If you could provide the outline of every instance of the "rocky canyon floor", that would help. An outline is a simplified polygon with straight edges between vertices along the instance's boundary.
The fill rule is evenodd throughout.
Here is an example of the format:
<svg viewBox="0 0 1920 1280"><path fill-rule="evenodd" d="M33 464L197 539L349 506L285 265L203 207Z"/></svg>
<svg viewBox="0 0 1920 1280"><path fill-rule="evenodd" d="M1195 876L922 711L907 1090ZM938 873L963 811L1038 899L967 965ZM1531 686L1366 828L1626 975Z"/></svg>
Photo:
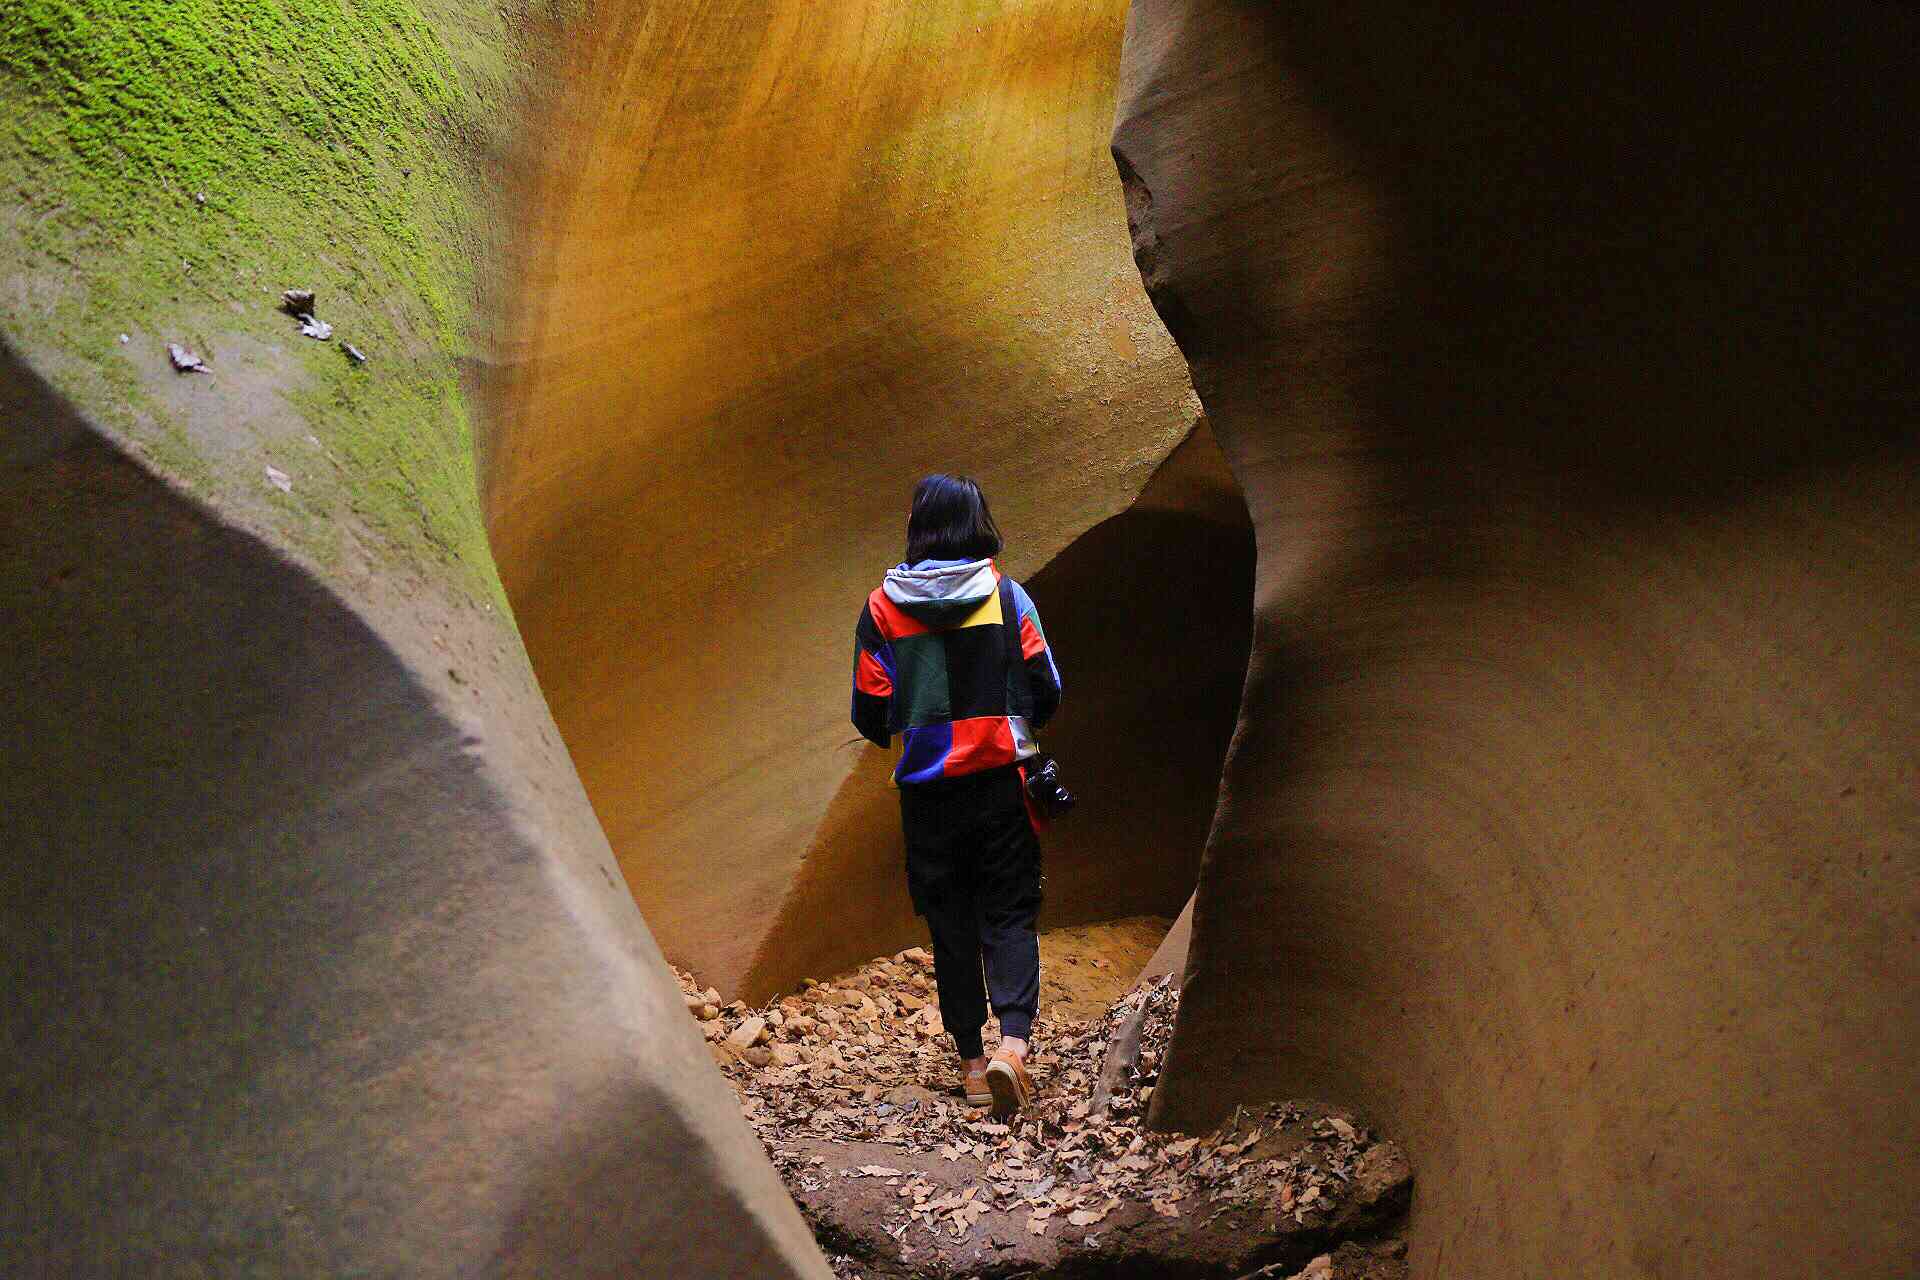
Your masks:
<svg viewBox="0 0 1920 1280"><path fill-rule="evenodd" d="M781 997L760 1010L725 1002L681 972L682 992L743 1108L840 1276L945 1278L1161 1276L1233 1280L1240 1277L1381 1280L1405 1276L1404 1247L1394 1236L1411 1197L1412 1170L1403 1152L1340 1107L1294 1100L1238 1110L1215 1131L1193 1135L1149 1132L1143 1123L1180 996L1171 978L1133 984L1166 928L1165 920L1139 919L1049 932L1042 937L1042 1005L1034 1036L1035 1105L1005 1123L966 1103L958 1090L957 1062L939 1018L929 953L914 947Z"/></svg>

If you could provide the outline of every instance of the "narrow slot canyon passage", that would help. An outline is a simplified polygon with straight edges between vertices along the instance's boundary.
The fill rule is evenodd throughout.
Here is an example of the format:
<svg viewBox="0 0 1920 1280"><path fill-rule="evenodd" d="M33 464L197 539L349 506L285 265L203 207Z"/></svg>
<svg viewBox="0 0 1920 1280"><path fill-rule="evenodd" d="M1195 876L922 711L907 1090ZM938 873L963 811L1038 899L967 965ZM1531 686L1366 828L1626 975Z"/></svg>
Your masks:
<svg viewBox="0 0 1920 1280"><path fill-rule="evenodd" d="M531 163L520 194L525 248L490 389L485 482L489 530L531 659L635 900L696 1004L720 1061L749 1104L761 1085L779 1093L781 1115L895 1106L880 1095L919 1090L916 1138L983 1122L949 1093L952 1041L903 1015L929 995L880 970L928 940L907 896L893 756L854 737L846 720L849 635L862 598L900 557L908 491L919 474L944 469L979 477L1009 542L999 564L1033 595L1065 674L1062 711L1040 736L1083 803L1044 835L1041 1071L1049 1134L989 1134L1001 1148L1067 1152L1056 1190L1005 1178L986 1148L943 1171L996 1203L1006 1256L983 1262L963 1240L940 1264L952 1275L1153 1265L1220 1279L1395 1222L1407 1198L1397 1150L1365 1211L1337 1193L1369 1139L1297 1116L1298 1148L1213 1158L1219 1134L1183 1163L1233 1180L1244 1211L1288 1180L1249 1172L1277 1159L1325 1198L1262 1226L1152 1201L1143 1178L1103 1232L1118 1160L1145 1161L1147 1084L1111 1113L1073 1115L1100 1072L1109 1002L1127 993L1192 898L1240 705L1251 642L1255 550L1248 506L1138 276L1108 142L1122 4L990 7L929 82L915 53L941 24L928 11L822 15L779 56L797 62L769 89L756 78L755 34L691 13L656 22L616 7L589 48L562 54L570 73L551 109L567 145ZM760 1133L823 1242L845 1236L865 1265L914 1267L898 1213L868 1214L838 1150L813 1189L766 1129ZM701 63L705 101L754 95L754 109L672 117L678 91L632 71L676 38L741 52ZM807 983L833 979L894 991L859 1025L815 1025ZM839 116L798 95L814 76L860 76L863 92ZM1155 1044L1164 1043L1177 999L1156 996ZM1176 944L1159 958L1163 985L1182 958ZM791 133L766 132L767 113L786 113Z"/></svg>
<svg viewBox="0 0 1920 1280"><path fill-rule="evenodd" d="M961 1097L954 1042L941 1022L925 927L907 898L899 797L889 778L898 753L855 742L846 775L816 824L775 912L744 921L760 938L743 976L673 915L660 936L690 1014L836 1272L843 1277L1162 1276L1225 1280L1274 1267L1291 1271L1342 1248L1342 1275L1401 1275L1405 1245L1395 1238L1411 1196L1407 1155L1350 1111L1315 1102L1272 1103L1188 1136L1148 1131L1146 1120L1178 1004L1186 921L1247 674L1256 550L1245 499L1204 416L1159 462L1129 505L1073 538L1025 580L1063 673L1063 708L1038 736L1082 802L1043 832L1040 1009L1033 1035L1036 1105L1005 1123ZM637 890L687 851L650 843L616 850ZM651 615L627 626L628 645L658 653L672 625ZM697 892L730 914L750 907L732 881L710 877ZM840 721L846 688L799 715ZM522 607L523 626L536 636L547 626L537 598ZM746 668L719 677L751 689L768 673ZM1002 516L1012 558L1023 557L1022 528ZM626 726L627 737L647 738L661 726L647 717Z"/></svg>
<svg viewBox="0 0 1920 1280"><path fill-rule="evenodd" d="M898 801L885 779L894 754L868 748L831 806L737 1001L676 969L714 1055L840 1276L1234 1276L1269 1267L1296 1268L1344 1243L1346 1272L1394 1275L1404 1249L1390 1237L1408 1202L1411 1170L1401 1149L1370 1134L1352 1113L1315 1105L1270 1107L1196 1138L1148 1134L1144 1123L1177 1004L1181 946L1167 931L1190 897L1240 699L1250 638L1254 548L1245 503L1204 418L1158 469L1132 507L1085 532L1028 581L1068 689L1059 715L1038 737L1063 763L1083 802L1044 831L1039 1020L1034 1027L1036 1107L1002 1124L956 1094L957 1060L938 1009L925 930L906 901Z"/></svg>
<svg viewBox="0 0 1920 1280"><path fill-rule="evenodd" d="M488 383L484 480L488 532L540 683L636 901L664 951L728 993L759 995L912 942L893 872L880 873L900 832L880 760L846 723L852 623L866 594L901 556L907 497L919 474L955 469L980 479L1011 542L1001 568L1025 582L1089 530L1129 509L1199 416L1184 363L1142 292L1107 147L1124 4L1105 1L944 11L910 6L827 6L742 20L730 10L611 5L594 31L554 50L565 72L548 107L558 145L529 156L514 193L520 239ZM1111 910L1175 912L1191 888L1207 805L1191 797L1170 821L1185 830L1170 863ZM1098 915L1064 855L1054 904L1072 920ZM653 64L692 47L712 52L680 77L657 75ZM815 85L859 84L828 108Z"/></svg>
<svg viewBox="0 0 1920 1280"><path fill-rule="evenodd" d="M131 1275L866 1280L1750 1280L1909 1280L1920 1271L1920 604L1920 260L1911 231L1920 10L1863 0L1719 10L1196 0L378 0L24 0L0 25L0 991L0 1278ZM893 760L847 723L855 614L902 547L913 480L939 470L979 480L1064 669L1064 706L1039 736L1082 803L1045 833L1034 1098L998 1120L967 1089L907 889Z"/></svg>

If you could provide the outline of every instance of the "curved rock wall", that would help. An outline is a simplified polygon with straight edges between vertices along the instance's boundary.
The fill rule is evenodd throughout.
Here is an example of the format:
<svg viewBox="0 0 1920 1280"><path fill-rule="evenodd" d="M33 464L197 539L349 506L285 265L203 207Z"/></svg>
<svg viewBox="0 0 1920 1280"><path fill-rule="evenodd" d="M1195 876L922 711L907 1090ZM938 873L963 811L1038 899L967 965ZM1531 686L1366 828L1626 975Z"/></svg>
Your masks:
<svg viewBox="0 0 1920 1280"><path fill-rule="evenodd" d="M8 5L0 17L0 591L0 1273L9 1276L466 1276L667 1275L826 1276L827 1265L720 1079L615 865L502 606L486 549L459 361L472 349L470 285L493 265L489 157L517 128L526 5L468 1L127 3ZM312 342L278 304L288 286L311 288L334 340ZM208 370L176 372L166 344L193 347Z"/></svg>
<svg viewBox="0 0 1920 1280"><path fill-rule="evenodd" d="M1223 0L1137 0L1129 22L1116 144L1139 266L1245 490L1259 541L1254 659L1195 906L1185 999L1155 1111L1161 1124L1206 1122L1243 1099L1317 1093L1362 1107L1409 1142L1419 1174L1412 1265L1423 1276L1909 1275L1916 1263L1914 1104L1920 674L1912 246L1896 174L1912 170L1911 13L1848 5L1731 15L1252 5Z"/></svg>
<svg viewBox="0 0 1920 1280"><path fill-rule="evenodd" d="M980 477L1011 540L1005 565L1025 578L1088 529L1126 509L1196 418L1183 363L1145 301L1119 234L1123 212L1105 152L1124 5L1117 0L955 4L599 5L593 22L561 35L550 122L529 124L534 147L519 188L518 278L505 309L487 453L488 522L504 580L557 720L641 908L671 957L732 990L760 952L757 980L781 985L803 975L799 953L765 947L805 852L844 819L875 850L899 836L883 789L833 804L865 750L846 722L853 619L860 601L901 553L908 490L919 473L946 468ZM872 955L886 936L877 917L872 935L848 933L846 960Z"/></svg>
<svg viewBox="0 0 1920 1280"><path fill-rule="evenodd" d="M693 1256L719 1274L825 1276L824 1262L721 1082L613 865L509 632L444 605L422 583L359 583L350 595L169 487L123 454L0 344L0 818L3 1131L0 1271L10 1275L176 1274L502 1276L674 1274Z"/></svg>

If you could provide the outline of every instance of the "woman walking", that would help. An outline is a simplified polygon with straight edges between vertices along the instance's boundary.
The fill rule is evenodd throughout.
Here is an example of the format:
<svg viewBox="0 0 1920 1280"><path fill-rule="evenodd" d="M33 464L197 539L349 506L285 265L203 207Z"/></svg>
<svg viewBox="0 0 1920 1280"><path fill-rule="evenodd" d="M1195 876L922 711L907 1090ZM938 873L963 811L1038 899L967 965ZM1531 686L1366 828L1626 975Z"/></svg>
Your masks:
<svg viewBox="0 0 1920 1280"><path fill-rule="evenodd" d="M922 479L914 490L904 559L869 596L857 622L852 721L861 734L884 749L898 732L904 747L893 777L900 793L909 895L932 935L940 1013L962 1059L962 1086L969 1102L1006 1116L1028 1104L1033 1086L1025 1065L1040 986L1035 923L1040 905L1040 851L1020 763L1038 752L1032 735L1057 709L1060 676L1027 592L994 565L1003 543L980 487L969 478L936 474ZM980 1034L990 1001L1003 1038L989 1062Z"/></svg>

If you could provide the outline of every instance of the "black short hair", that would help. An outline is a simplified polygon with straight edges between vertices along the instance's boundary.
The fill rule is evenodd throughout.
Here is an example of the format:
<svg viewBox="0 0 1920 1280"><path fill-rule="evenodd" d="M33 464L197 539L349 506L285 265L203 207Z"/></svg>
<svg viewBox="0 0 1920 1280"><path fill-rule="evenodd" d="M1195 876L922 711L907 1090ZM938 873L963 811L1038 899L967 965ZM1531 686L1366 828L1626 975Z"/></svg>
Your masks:
<svg viewBox="0 0 1920 1280"><path fill-rule="evenodd" d="M980 486L972 478L935 473L920 479L914 490L908 528L905 561L910 565L925 560L976 560L999 556L1004 544Z"/></svg>

